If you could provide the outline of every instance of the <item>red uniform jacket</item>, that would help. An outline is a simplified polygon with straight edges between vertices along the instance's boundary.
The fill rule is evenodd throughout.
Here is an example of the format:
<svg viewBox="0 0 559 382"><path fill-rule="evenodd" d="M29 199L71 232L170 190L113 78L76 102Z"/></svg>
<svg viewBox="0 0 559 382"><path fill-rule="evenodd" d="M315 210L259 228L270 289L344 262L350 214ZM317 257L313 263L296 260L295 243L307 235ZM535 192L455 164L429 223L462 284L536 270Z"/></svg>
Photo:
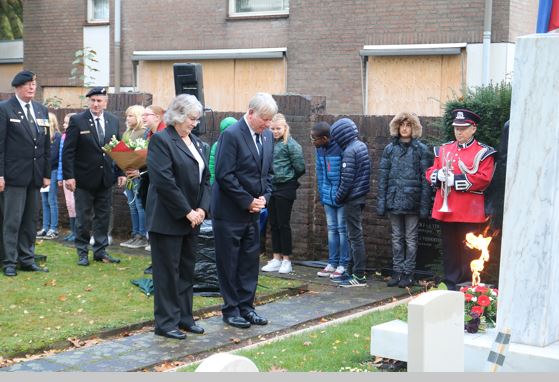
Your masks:
<svg viewBox="0 0 559 382"><path fill-rule="evenodd" d="M494 171L494 160L493 156L496 152L492 147L482 144L474 139L470 142L465 144L458 144L455 140L434 148L435 155L434 164L426 172L426 179L437 189L432 214L432 218L445 222L461 222L480 223L486 220L484 208L484 191L489 185L492 179ZM438 171L445 167L447 157L451 162L451 170L454 175L454 185L450 189L447 202L451 212L445 213L439 211L443 203L443 196L441 188L441 182L437 179ZM464 165L459 165L460 161Z"/></svg>

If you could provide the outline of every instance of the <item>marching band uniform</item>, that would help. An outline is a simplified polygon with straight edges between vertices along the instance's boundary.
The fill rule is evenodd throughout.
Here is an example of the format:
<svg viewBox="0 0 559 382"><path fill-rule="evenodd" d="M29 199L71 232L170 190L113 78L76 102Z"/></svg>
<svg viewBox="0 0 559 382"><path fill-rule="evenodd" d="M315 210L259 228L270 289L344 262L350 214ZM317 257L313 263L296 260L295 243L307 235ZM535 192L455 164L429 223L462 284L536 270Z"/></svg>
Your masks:
<svg viewBox="0 0 559 382"><path fill-rule="evenodd" d="M443 245L443 260L445 277L444 281L449 290L456 289L456 284L467 281L471 273L469 263L478 255L474 252L469 252L464 243L466 233L470 232L479 233L481 229L481 224L487 220L484 209L484 191L489 185L492 179L494 171L494 155L496 151L491 147L477 141L472 137L468 142L460 144L455 140L434 148L435 157L433 166L426 171L426 177L433 187L437 189L431 217L441 222L441 229ZM457 109L452 112L455 117L453 125L463 127L476 126L481 118L474 113L465 109ZM449 182L447 201L449 212L443 212L439 211L443 205L443 193L444 181L439 180L447 169L453 174L453 181Z"/></svg>

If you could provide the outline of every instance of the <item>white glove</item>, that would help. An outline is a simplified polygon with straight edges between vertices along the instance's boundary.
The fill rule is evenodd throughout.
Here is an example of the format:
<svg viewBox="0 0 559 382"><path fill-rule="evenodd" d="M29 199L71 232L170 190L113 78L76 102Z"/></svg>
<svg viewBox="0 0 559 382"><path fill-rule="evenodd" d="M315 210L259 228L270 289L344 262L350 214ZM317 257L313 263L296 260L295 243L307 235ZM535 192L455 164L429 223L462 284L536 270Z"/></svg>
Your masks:
<svg viewBox="0 0 559 382"><path fill-rule="evenodd" d="M447 184L450 188L451 187L454 185L454 174L451 172L450 172L447 177L446 182L447 180Z"/></svg>
<svg viewBox="0 0 559 382"><path fill-rule="evenodd" d="M444 169L441 169L437 171L437 179L441 182L445 182L446 178L445 174L443 170Z"/></svg>

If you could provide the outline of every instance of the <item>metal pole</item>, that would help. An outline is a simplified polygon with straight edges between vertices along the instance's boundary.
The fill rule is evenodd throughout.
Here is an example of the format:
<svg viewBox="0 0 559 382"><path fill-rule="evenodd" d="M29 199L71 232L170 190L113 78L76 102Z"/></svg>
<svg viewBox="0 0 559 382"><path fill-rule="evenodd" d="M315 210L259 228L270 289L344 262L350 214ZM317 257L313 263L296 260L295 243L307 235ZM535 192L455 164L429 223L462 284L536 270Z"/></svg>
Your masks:
<svg viewBox="0 0 559 382"><path fill-rule="evenodd" d="M492 10L492 0L485 0L484 26L483 39L483 52L482 75L482 85L488 85L490 81L490 59L491 37Z"/></svg>
<svg viewBox="0 0 559 382"><path fill-rule="evenodd" d="M120 93L121 71L121 8L121 0L115 0L115 19L114 42L114 85L115 93Z"/></svg>

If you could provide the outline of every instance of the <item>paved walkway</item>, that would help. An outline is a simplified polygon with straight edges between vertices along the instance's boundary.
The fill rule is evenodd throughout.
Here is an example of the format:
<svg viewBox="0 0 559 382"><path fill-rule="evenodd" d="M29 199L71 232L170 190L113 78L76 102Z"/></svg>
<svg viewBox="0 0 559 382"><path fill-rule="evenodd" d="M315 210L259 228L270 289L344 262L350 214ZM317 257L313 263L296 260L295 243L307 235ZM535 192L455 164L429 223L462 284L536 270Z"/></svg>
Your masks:
<svg viewBox="0 0 559 382"><path fill-rule="evenodd" d="M369 281L368 287L340 288L327 280L316 277L316 268L295 266L293 274L281 277L302 279L310 283L310 292L265 304L257 307L257 312L270 320L267 326L253 326L248 329L237 329L224 324L220 315L198 321L206 330L205 335L196 335L189 333L187 340L179 341L156 336L151 332L143 333L107 341L90 347L66 351L48 357L15 364L0 371L87 371L91 372L106 371L116 372L123 371L134 371L149 368L167 361L181 360L186 357L219 349L239 341L267 337L307 322L353 310L407 294L405 290L397 288L387 288L382 281Z"/></svg>

